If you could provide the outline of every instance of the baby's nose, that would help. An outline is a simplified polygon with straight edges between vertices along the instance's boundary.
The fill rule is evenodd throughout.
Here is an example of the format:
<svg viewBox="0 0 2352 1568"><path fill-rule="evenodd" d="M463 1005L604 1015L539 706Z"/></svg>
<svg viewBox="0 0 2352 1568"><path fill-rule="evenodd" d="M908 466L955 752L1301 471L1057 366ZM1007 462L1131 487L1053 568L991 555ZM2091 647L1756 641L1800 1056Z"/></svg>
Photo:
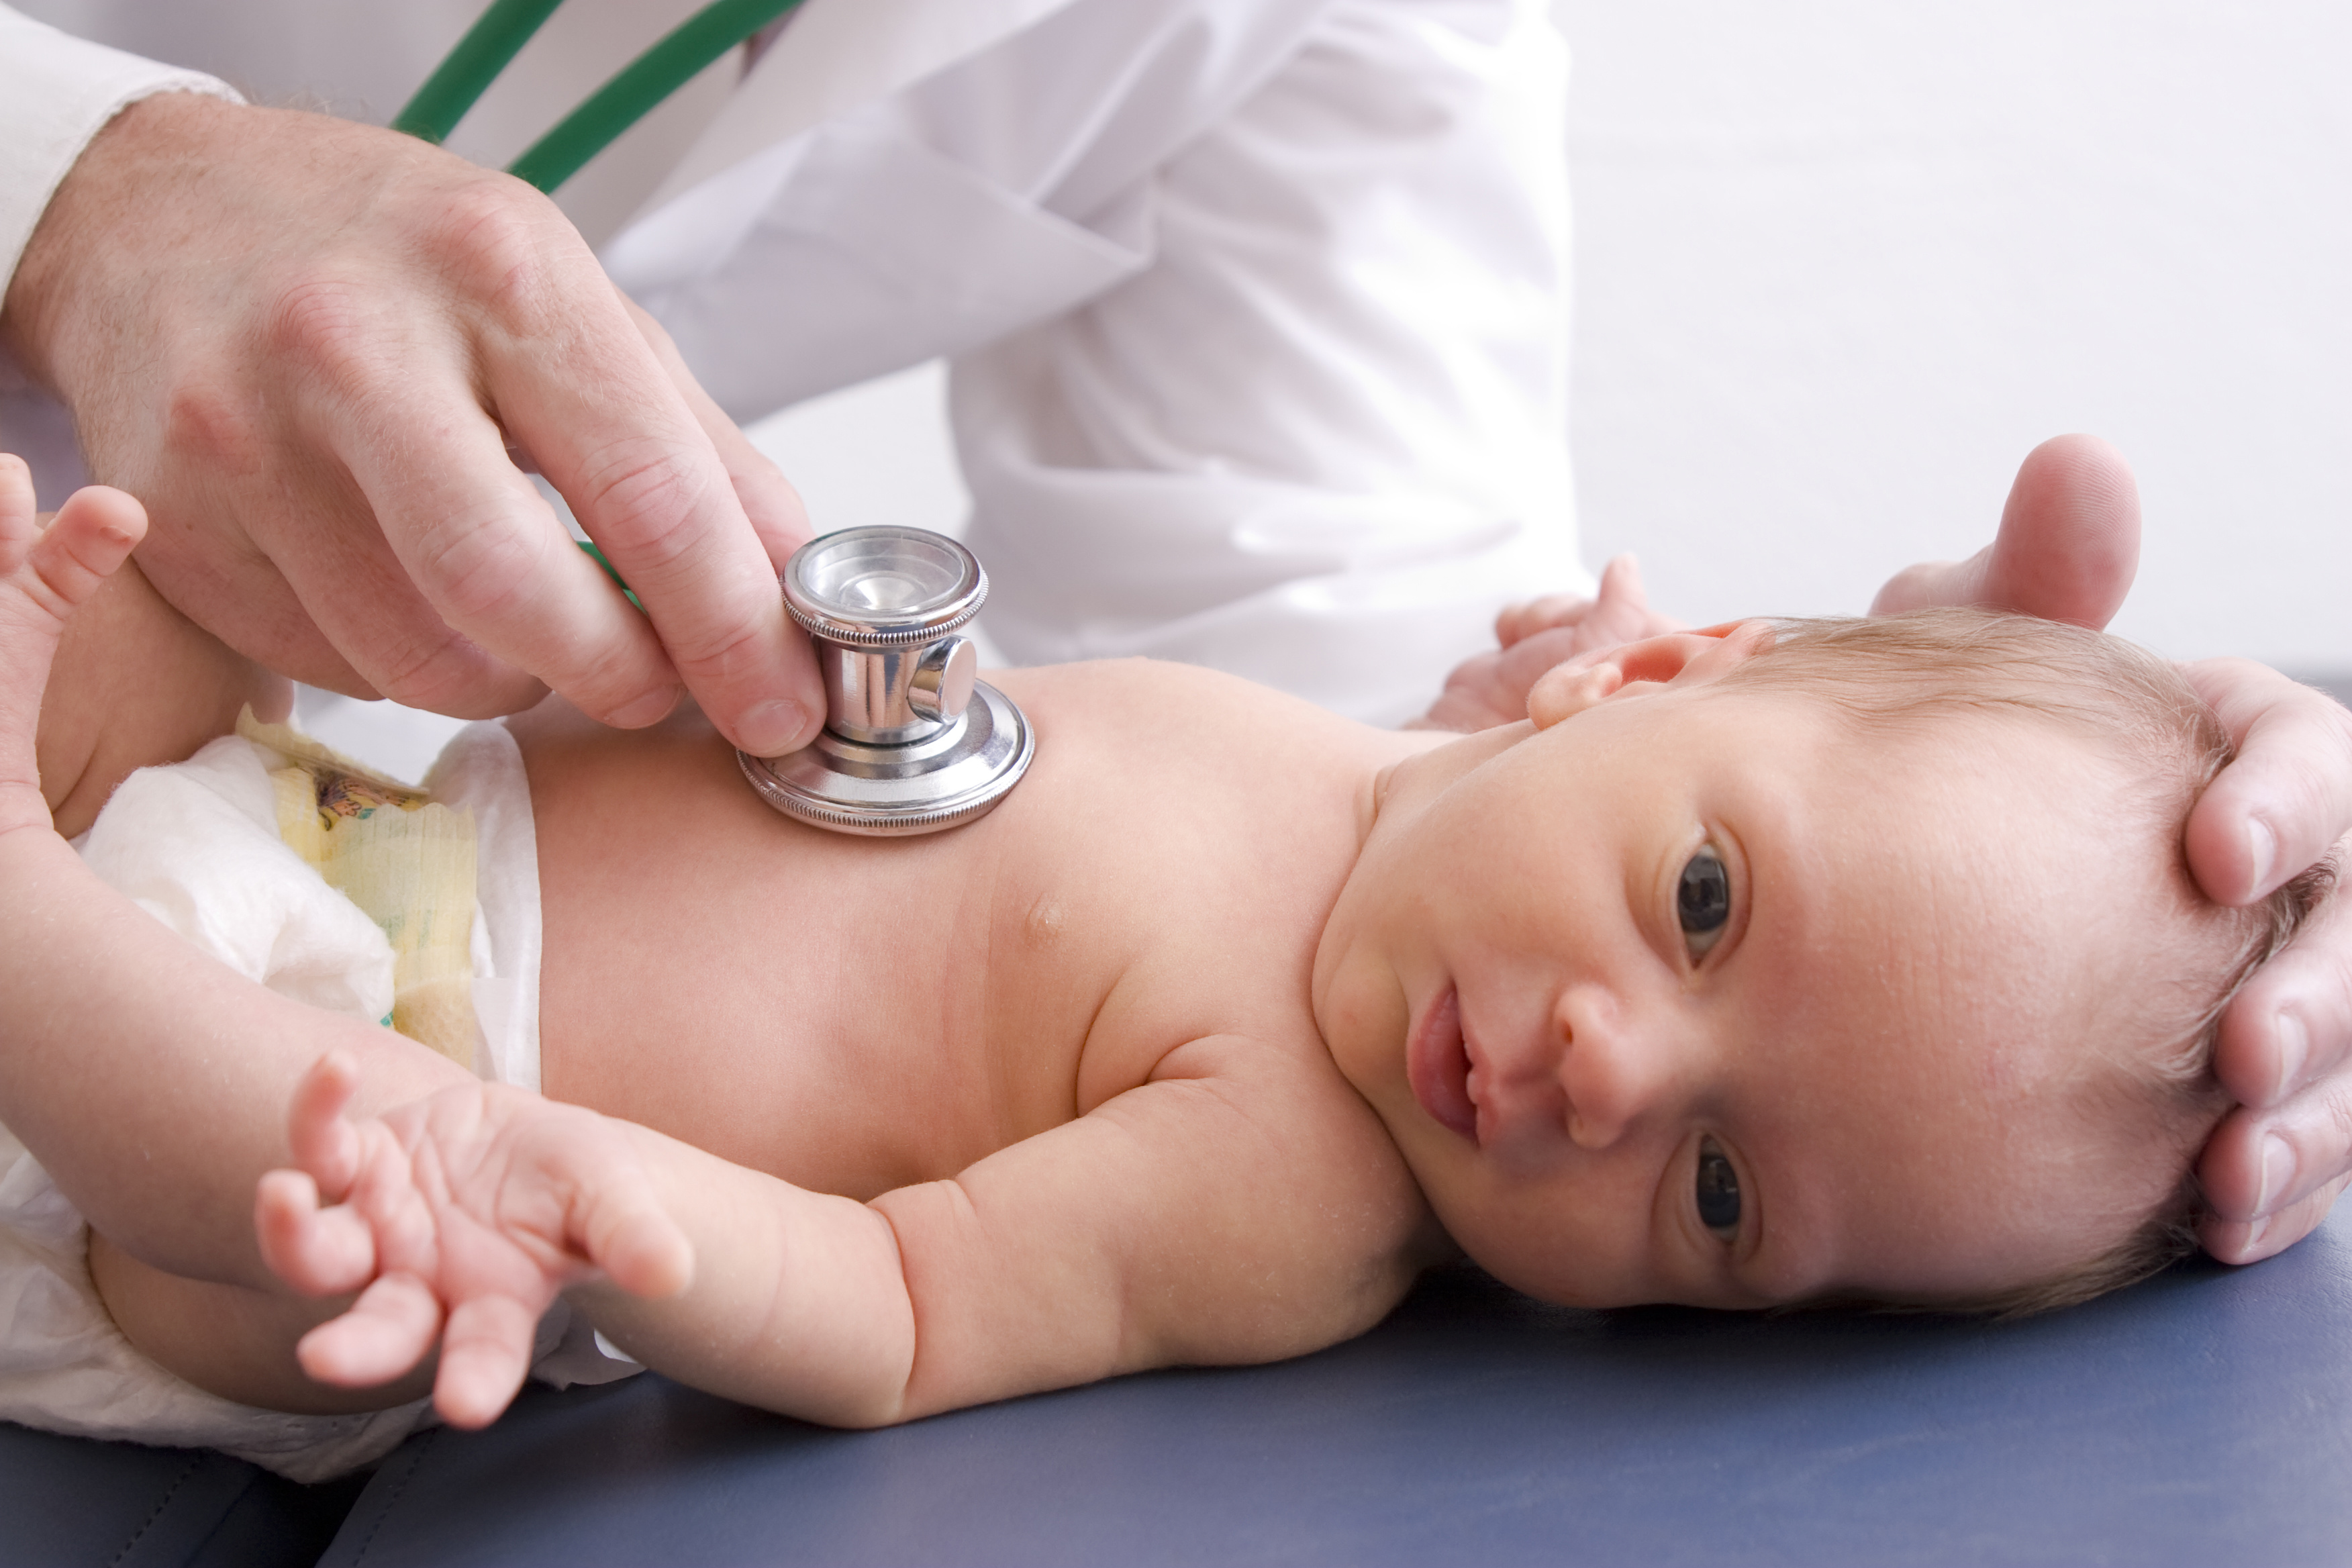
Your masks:
<svg viewBox="0 0 2352 1568"><path fill-rule="evenodd" d="M1648 1037L1658 1031L1642 1026L1615 998L1598 987L1574 987L1562 995L1555 1016L1563 1046L1558 1078L1567 1103L1567 1131L1572 1142L1594 1152L1611 1146L1644 1118L1660 1110L1673 1086L1672 1051L1667 1042Z"/></svg>

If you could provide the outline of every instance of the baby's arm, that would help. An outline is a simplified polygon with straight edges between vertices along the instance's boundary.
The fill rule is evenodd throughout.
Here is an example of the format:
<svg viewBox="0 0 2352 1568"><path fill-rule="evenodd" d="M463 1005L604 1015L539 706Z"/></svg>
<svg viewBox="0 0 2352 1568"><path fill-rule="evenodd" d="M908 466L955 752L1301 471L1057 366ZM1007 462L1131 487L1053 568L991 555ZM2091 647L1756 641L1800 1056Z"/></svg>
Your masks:
<svg viewBox="0 0 2352 1568"><path fill-rule="evenodd" d="M250 1224L255 1181L285 1159L282 1109L297 1080L325 1047L341 1045L364 1065L370 1106L411 1100L461 1072L443 1058L389 1032L300 1006L247 981L197 952L90 874L54 829L37 740L46 702L77 721L104 716L83 710L156 649L114 622L111 639L82 638L72 679L50 679L61 640L79 631L145 527L138 504L120 492L88 489L69 500L46 531L37 521L28 474L16 459L0 457L0 1116L114 1249L92 1246L110 1306L120 1288L176 1289L198 1280L256 1305L293 1300L262 1263ZM102 721L94 754L120 757ZM133 726L140 745L154 744L163 731Z"/></svg>
<svg viewBox="0 0 2352 1568"><path fill-rule="evenodd" d="M869 1204L803 1191L645 1130L511 1092L478 1089L340 1137L410 1151L371 1192L362 1177L342 1208L317 1210L304 1175L273 1174L259 1205L270 1257L311 1289L385 1291L383 1313L359 1312L311 1332L302 1360L315 1376L356 1384L394 1375L415 1363L448 1312L438 1395L445 1415L472 1425L495 1415L521 1378L538 1306L598 1259L619 1285L656 1296L687 1272L678 1237L691 1246L691 1286L667 1300L639 1300L593 1279L570 1293L605 1333L648 1364L693 1385L806 1418L859 1427L1160 1365L1263 1361L1304 1352L1362 1331L1389 1310L1409 1282L1427 1214L1384 1132L1328 1068L1274 1058L1238 1040L1210 1040L1174 1052L1160 1079L943 1181L897 1190ZM508 1281L510 1301L469 1315L496 1336L458 1349L455 1333L472 1295L449 1244L490 1235ZM390 1286L394 1253L425 1267Z"/></svg>
<svg viewBox="0 0 2352 1568"><path fill-rule="evenodd" d="M280 1276L310 1296L361 1292L346 1312L305 1335L297 1352L306 1372L326 1384L357 1388L384 1384L417 1367L438 1343L436 1403L453 1426L481 1426L507 1405L527 1373L536 1324L561 1289L599 1269L624 1289L651 1296L672 1296L686 1286L694 1262L686 1237L657 1203L646 1164L624 1123L501 1085L465 1083L357 1124L343 1116L357 1086L353 1064L339 1053L321 1059L296 1090L289 1137L299 1169L271 1171L257 1190L255 1220L264 1256Z"/></svg>

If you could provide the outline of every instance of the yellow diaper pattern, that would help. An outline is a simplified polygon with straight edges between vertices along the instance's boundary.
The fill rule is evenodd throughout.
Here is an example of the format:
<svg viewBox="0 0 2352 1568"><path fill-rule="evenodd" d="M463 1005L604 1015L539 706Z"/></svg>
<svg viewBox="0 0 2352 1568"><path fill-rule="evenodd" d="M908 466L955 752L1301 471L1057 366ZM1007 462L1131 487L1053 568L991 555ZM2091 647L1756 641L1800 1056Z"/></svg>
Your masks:
<svg viewBox="0 0 2352 1568"><path fill-rule="evenodd" d="M260 725L248 709L239 718L237 734L278 754L282 765L268 771L276 794L278 830L285 843L379 925L395 954L394 1012L385 1023L472 1070L475 1067L476 1018L473 1005L471 942L477 895L477 834L472 814L432 802L425 793L341 756L285 725Z"/></svg>

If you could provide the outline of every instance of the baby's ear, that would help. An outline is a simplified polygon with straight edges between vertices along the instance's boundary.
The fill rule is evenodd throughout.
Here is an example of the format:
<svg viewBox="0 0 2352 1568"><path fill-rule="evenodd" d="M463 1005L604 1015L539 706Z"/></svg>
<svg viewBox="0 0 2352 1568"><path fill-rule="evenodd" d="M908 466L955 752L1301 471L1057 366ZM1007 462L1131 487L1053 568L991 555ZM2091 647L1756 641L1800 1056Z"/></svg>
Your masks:
<svg viewBox="0 0 2352 1568"><path fill-rule="evenodd" d="M1697 686L1717 679L1771 645L1774 636L1769 622L1745 621L1664 635L1588 652L1558 665L1537 680L1527 698L1529 716L1538 731L1607 700Z"/></svg>

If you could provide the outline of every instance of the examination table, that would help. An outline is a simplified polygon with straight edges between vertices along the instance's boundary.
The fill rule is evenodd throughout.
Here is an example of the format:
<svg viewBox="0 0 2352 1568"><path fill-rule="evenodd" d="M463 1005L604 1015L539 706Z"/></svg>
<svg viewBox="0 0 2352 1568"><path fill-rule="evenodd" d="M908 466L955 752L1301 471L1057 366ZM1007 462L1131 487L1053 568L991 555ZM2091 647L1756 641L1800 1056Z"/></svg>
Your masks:
<svg viewBox="0 0 2352 1568"><path fill-rule="evenodd" d="M1536 1305L1464 1268L1432 1277L1384 1326L1353 1343L1273 1368L1157 1373L868 1433L836 1433L746 1410L649 1375L596 1389L532 1390L489 1432L415 1436L362 1483L301 1489L217 1456L81 1442L0 1426L0 1563L268 1565L676 1564L1444 1563L2346 1563L2352 1552L2352 1219L2344 1214L2287 1256L2240 1271L2200 1262L2090 1306L2013 1324L1805 1313L1767 1318L1664 1310L1583 1314Z"/></svg>

